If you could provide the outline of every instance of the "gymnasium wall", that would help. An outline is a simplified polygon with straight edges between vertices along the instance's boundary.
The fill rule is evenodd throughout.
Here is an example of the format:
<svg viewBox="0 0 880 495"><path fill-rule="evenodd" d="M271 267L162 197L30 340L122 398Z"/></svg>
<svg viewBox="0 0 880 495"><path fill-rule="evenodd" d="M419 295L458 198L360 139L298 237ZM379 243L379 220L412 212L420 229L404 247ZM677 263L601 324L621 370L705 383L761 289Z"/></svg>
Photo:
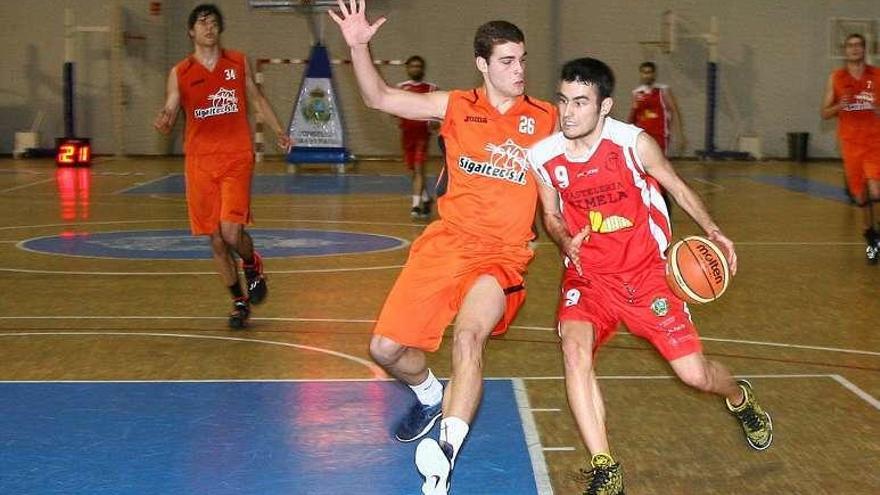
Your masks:
<svg viewBox="0 0 880 495"><path fill-rule="evenodd" d="M639 46L638 41L659 38L661 12L672 8L681 19L680 34L691 37L707 31L711 14L718 16L721 38L720 87L716 144L721 149L735 148L739 136L760 135L766 156L786 156L786 132L810 132L810 156L837 157L833 123L820 121L818 109L828 72L839 64L828 56L828 17L880 18L880 3L873 0L702 1L694 0L622 0L614 2L579 0L372 0L371 11L389 16L373 44L373 58L399 59L418 52L428 60L428 79L445 88L469 87L480 83L473 62L471 45L474 29L484 21L501 18L513 21L525 30L529 55L529 92L537 97L552 98L559 63L573 57L591 55L603 59L613 67L618 77L617 116L626 116L630 91L637 83L637 65L647 58L658 63L660 81L672 85L684 117L688 154L703 147L706 49L698 38L681 38L678 52L668 55ZM14 131L28 129L39 110L46 112L40 129L43 146L51 146L53 137L63 134L61 107L64 5L76 8L78 25L108 25L114 2L95 0L30 0L26 2L0 0L1 45L0 70L6 77L0 78L0 153L11 153ZM125 111L123 151L134 154L180 153L180 129L169 139L154 133L151 123L162 103L168 69L191 50L184 23L196 0L162 0L160 15L150 15L150 0L121 0L125 30L147 40L129 39L123 73ZM245 0L217 0L226 18L225 46L245 51L251 58L306 57L312 40L304 19L296 15L248 11ZM106 34L90 33L77 35L77 133L92 137L97 153L115 152L110 85L110 50ZM397 155L398 139L394 118L364 108L349 67L337 66L335 72L352 151L365 155ZM303 70L302 66L270 66L266 71L266 93L283 123L287 122ZM334 23L325 22L326 42L335 59L349 56ZM381 71L390 83L406 78L401 67L383 67Z"/></svg>

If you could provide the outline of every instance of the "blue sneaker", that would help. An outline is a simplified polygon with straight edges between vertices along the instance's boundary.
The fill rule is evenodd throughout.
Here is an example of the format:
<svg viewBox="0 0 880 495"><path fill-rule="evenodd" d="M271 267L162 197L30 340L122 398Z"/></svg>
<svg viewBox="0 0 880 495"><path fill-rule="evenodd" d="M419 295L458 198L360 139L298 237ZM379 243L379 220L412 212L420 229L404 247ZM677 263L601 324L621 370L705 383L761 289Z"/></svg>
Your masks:
<svg viewBox="0 0 880 495"><path fill-rule="evenodd" d="M432 406L427 406L417 402L401 420L396 429L395 434L395 438L402 442L410 442L420 438L430 431L433 426L442 413L442 402Z"/></svg>
<svg viewBox="0 0 880 495"><path fill-rule="evenodd" d="M418 470L425 479L422 488L422 495L448 495L451 482L453 450L451 445L442 441L438 442L432 438L426 438L420 442L416 449L415 462Z"/></svg>

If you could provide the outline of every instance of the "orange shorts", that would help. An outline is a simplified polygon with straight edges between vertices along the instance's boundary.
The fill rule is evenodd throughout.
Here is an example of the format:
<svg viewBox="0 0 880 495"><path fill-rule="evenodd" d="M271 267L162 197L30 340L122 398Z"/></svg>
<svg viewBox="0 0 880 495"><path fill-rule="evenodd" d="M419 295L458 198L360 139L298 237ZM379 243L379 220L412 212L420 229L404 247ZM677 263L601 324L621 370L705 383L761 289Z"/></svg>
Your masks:
<svg viewBox="0 0 880 495"><path fill-rule="evenodd" d="M191 230L194 235L206 235L216 232L221 221L242 224L247 224L251 221L250 202L251 183L254 165L253 155L250 151L237 153L204 155L188 155L185 160L186 194Z"/></svg>
<svg viewBox="0 0 880 495"><path fill-rule="evenodd" d="M478 277L486 274L494 276L507 295L505 312L491 335L500 335L506 331L525 299L523 274L534 253L526 246L509 246L488 242L453 229L440 220L430 225L412 245L407 263L397 279L385 302L373 333L386 337L402 345L432 352L439 348L445 330L457 313L466 295Z"/></svg>
<svg viewBox="0 0 880 495"><path fill-rule="evenodd" d="M840 145L847 185L852 196L858 199L864 196L866 185L866 180L880 180L880 142L869 142L841 140Z"/></svg>

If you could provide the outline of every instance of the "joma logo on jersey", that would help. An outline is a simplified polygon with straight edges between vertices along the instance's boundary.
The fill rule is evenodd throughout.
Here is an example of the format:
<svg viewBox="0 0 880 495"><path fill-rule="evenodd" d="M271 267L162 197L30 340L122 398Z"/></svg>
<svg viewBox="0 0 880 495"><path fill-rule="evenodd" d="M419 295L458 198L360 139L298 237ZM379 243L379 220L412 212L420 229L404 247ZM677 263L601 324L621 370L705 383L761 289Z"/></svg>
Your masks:
<svg viewBox="0 0 880 495"><path fill-rule="evenodd" d="M465 116L464 122L468 122L481 123L483 124L488 123L488 119L486 117L480 116L473 116L467 115L469 116Z"/></svg>
<svg viewBox="0 0 880 495"><path fill-rule="evenodd" d="M194 118L200 119L238 112L239 108L237 104L239 99L236 96L236 90L230 89L220 88L217 93L207 96L210 101L210 106L194 109Z"/></svg>

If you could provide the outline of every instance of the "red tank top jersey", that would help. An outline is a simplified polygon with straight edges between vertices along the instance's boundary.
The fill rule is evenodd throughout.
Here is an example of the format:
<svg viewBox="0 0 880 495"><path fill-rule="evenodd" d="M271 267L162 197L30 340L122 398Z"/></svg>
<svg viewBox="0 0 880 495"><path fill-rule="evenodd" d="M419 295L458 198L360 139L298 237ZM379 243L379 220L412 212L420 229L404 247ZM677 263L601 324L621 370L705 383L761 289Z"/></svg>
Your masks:
<svg viewBox="0 0 880 495"><path fill-rule="evenodd" d="M835 104L842 100L848 101L838 114L838 136L844 140L875 140L880 139L880 117L874 112L880 104L880 69L867 64L860 79L856 79L844 68L836 70L833 74L832 79Z"/></svg>
<svg viewBox="0 0 880 495"><path fill-rule="evenodd" d="M535 145L529 153L530 160L544 182L555 189L559 196L564 220L570 233L578 233L589 223L592 230L590 238L582 246L580 255L583 271L598 274L617 274L643 270L665 257L664 253L671 238L671 229L667 210L655 179L647 174L636 152L637 137L642 132L641 128L606 117L600 138L586 156L576 157L568 156L565 149L566 140L562 133L557 133Z"/></svg>
<svg viewBox="0 0 880 495"><path fill-rule="evenodd" d="M245 58L242 53L224 49L213 71L208 70L191 55L176 65L176 72L182 107L186 115L186 124L184 150L186 154L207 154L252 151L252 143L247 113Z"/></svg>
<svg viewBox="0 0 880 495"><path fill-rule="evenodd" d="M641 85L633 91L634 106L631 112L631 123L643 129L656 140L660 136L664 141L668 136L670 115L666 106L666 94L667 86L658 84L651 86Z"/></svg>
<svg viewBox="0 0 880 495"><path fill-rule="evenodd" d="M491 105L483 88L470 90L459 90L450 92L445 118L440 131L445 149L445 167L438 182L438 209L442 220L457 229L495 243L522 245L533 237L532 230L537 198L536 180L528 168L526 153L529 147L552 132L556 122L556 111L554 105L522 95L503 115Z"/></svg>
<svg viewBox="0 0 880 495"><path fill-rule="evenodd" d="M427 93L436 91L437 86L432 83L421 81L416 81L408 80L397 85L398 88L407 91L418 93ZM406 132L416 132L423 131L426 136L428 134L430 122L418 120L400 119L399 128Z"/></svg>

